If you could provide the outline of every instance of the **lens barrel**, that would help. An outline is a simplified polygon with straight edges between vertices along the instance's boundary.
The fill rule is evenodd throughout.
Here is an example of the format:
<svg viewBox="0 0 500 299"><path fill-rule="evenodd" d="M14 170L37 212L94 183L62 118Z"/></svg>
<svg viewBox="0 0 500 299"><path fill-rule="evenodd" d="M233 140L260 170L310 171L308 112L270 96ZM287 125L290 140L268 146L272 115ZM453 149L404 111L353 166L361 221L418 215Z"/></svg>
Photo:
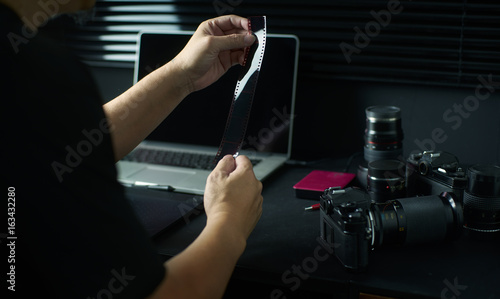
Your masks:
<svg viewBox="0 0 500 299"><path fill-rule="evenodd" d="M413 244L429 242L449 241L459 236L462 232L463 220L463 214L461 205L456 200L455 196L451 193L443 192L442 194L409 198L404 198L393 200L383 204L376 204L373 214L378 216L378 235L374 246Z"/></svg>
<svg viewBox="0 0 500 299"><path fill-rule="evenodd" d="M465 228L473 235L484 239L493 238L500 238L500 167L493 165L477 165L469 167L467 174L467 187L464 193L464 212Z"/></svg>
<svg viewBox="0 0 500 299"><path fill-rule="evenodd" d="M402 145L403 133L401 125L401 113L400 108L393 106L371 106L365 109L366 117L365 142L364 155L365 160L369 162L386 159L396 159L402 155Z"/></svg>
<svg viewBox="0 0 500 299"><path fill-rule="evenodd" d="M380 160L376 161L373 161L368 164L368 180L367 189L372 200L376 202L385 202L389 200L405 197L406 196L405 179L405 163L398 160Z"/></svg>

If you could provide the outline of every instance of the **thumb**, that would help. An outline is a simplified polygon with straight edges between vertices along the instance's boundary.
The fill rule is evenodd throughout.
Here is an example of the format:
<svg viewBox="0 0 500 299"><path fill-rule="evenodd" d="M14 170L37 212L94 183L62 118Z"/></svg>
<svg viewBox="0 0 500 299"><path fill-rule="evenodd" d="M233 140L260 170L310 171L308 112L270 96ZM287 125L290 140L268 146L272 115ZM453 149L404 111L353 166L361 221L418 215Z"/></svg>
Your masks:
<svg viewBox="0 0 500 299"><path fill-rule="evenodd" d="M245 48L250 46L256 41L256 37L254 35L248 34L230 34L232 35L221 36L217 36L216 39L217 39L220 51Z"/></svg>
<svg viewBox="0 0 500 299"><path fill-rule="evenodd" d="M214 170L215 171L216 170L224 172L228 174L234 171L236 167L235 159L230 155L226 155L219 161Z"/></svg>

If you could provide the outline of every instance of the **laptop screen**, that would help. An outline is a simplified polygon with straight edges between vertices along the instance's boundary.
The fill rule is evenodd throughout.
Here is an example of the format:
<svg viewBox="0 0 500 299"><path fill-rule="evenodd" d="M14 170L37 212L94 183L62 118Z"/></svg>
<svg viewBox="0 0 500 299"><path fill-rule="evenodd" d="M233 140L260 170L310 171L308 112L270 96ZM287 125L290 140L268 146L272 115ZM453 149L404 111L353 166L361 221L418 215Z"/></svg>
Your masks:
<svg viewBox="0 0 500 299"><path fill-rule="evenodd" d="M245 138L241 149L262 152L282 153L290 156L292 126L298 53L298 39L291 35L266 35L266 48L256 89ZM233 67L215 83L204 89L190 94L146 139L149 140L218 147L222 139L238 76L241 66L237 65ZM175 57L183 49L193 32L162 33L144 32L140 36L140 40L135 72L135 83L154 70Z"/></svg>

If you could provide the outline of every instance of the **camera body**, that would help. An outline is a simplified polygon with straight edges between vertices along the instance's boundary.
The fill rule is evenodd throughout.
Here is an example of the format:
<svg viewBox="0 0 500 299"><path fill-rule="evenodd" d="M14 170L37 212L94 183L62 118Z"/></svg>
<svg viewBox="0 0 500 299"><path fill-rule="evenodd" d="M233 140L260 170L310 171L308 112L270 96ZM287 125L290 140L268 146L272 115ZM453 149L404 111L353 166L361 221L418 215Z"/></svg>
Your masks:
<svg viewBox="0 0 500 299"><path fill-rule="evenodd" d="M466 174L460 165L457 157L450 153L441 151L424 151L420 153L413 154L407 159L406 174L406 184L407 196L421 196L437 194L444 192L450 192L454 194L459 202L463 203L463 194L467 184L467 179Z"/></svg>
<svg viewBox="0 0 500 299"><path fill-rule="evenodd" d="M364 269L368 263L368 253L372 246L372 233L371 229L372 225L368 216L370 207L370 198L368 194L358 189L349 189L337 190L330 188L325 191L320 200L320 240L335 247L335 255L346 269L357 271Z"/></svg>

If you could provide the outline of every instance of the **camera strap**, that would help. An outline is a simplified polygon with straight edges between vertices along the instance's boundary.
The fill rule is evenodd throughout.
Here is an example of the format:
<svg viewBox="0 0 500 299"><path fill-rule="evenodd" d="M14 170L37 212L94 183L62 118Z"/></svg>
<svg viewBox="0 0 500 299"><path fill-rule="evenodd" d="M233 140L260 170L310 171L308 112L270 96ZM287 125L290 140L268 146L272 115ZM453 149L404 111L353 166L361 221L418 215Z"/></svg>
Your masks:
<svg viewBox="0 0 500 299"><path fill-rule="evenodd" d="M264 54L266 42L266 16L248 17L249 31L256 37L256 41L253 45L246 49L245 58L242 69L240 72L234 93L223 137L214 161L215 164L226 155L230 154L235 157L239 154L246 131L255 91L260 70Z"/></svg>

